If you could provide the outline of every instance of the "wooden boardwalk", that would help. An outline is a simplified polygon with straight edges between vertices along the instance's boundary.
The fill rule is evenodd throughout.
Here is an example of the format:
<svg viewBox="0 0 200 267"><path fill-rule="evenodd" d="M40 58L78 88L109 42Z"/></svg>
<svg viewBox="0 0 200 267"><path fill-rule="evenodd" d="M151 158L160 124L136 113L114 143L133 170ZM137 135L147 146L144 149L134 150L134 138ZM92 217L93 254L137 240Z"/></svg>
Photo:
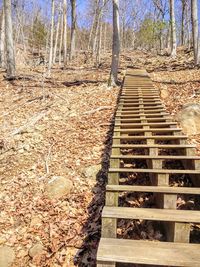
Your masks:
<svg viewBox="0 0 200 267"><path fill-rule="evenodd" d="M117 263L121 266L126 263L132 266L137 266L135 264L159 266L185 266L195 267L200 266L200 244L192 244L190 240L191 238L191 224L200 224L200 211L196 210L177 209L177 199L180 195L187 201L189 197L193 196L194 202L197 203L200 192L200 158L195 156L195 147L187 143L187 137L172 119L160 100L158 92L154 87L146 71L130 68L127 71L115 118L115 123L113 139L112 152L110 160L110 169L108 175L108 183L106 193L106 204L102 213L102 234L97 255L97 267L115 267ZM127 239L122 236L118 237L117 232L119 228L118 222L123 219L128 220L140 220L157 221L164 232L165 240L161 241L139 240ZM127 206L119 201L120 195L130 194L135 192L148 193L153 194L154 198L154 206L149 208ZM181 176L183 177L187 176L190 182L188 186L183 179L182 183L174 183L175 179ZM175 169L174 165L179 167Z"/></svg>

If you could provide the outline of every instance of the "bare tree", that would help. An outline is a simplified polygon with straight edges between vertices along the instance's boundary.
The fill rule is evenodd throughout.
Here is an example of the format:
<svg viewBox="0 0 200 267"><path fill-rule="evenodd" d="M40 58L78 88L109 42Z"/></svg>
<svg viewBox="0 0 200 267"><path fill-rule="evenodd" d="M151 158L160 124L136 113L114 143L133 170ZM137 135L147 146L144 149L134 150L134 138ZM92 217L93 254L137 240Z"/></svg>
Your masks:
<svg viewBox="0 0 200 267"><path fill-rule="evenodd" d="M62 58L62 54L63 42L63 19L64 19L63 15L63 11L62 9L61 18L61 23L60 32L60 36L59 51L59 65L61 65Z"/></svg>
<svg viewBox="0 0 200 267"><path fill-rule="evenodd" d="M55 0L52 0L51 5L51 25L50 40L49 56L49 58L48 71L50 75L52 65L53 55L53 46L54 30L54 21L55 5Z"/></svg>
<svg viewBox="0 0 200 267"><path fill-rule="evenodd" d="M72 60L74 58L75 54L75 46L76 30L76 0L70 0L71 2L71 34L70 51L70 60Z"/></svg>
<svg viewBox="0 0 200 267"><path fill-rule="evenodd" d="M183 46L185 43L185 23L186 9L187 5L186 4L186 0L181 0L182 6L182 11L181 26L181 45Z"/></svg>
<svg viewBox="0 0 200 267"><path fill-rule="evenodd" d="M176 57L176 50L177 46L176 41L176 30L175 13L174 4L174 0L170 0L170 15L171 31L171 55L172 57Z"/></svg>
<svg viewBox="0 0 200 267"><path fill-rule="evenodd" d="M197 0L191 0L191 7L192 23L193 41L194 53L194 57L195 65L199 65L200 61L199 43L198 28L198 7Z"/></svg>
<svg viewBox="0 0 200 267"><path fill-rule="evenodd" d="M16 67L15 62L14 48L13 35L12 17L11 4L11 0L4 0L5 21L5 34L6 52L7 78L9 79L13 79L15 76Z"/></svg>
<svg viewBox="0 0 200 267"><path fill-rule="evenodd" d="M56 35L54 49L53 60L53 64L55 64L57 52L58 40L59 32L61 21L61 5L59 5L58 16L58 18L56 30Z"/></svg>
<svg viewBox="0 0 200 267"><path fill-rule="evenodd" d="M0 67L4 68L5 66L5 21L4 6L2 9L1 19L0 32Z"/></svg>
<svg viewBox="0 0 200 267"><path fill-rule="evenodd" d="M63 56L64 66L66 66L67 62L67 0L63 0Z"/></svg>
<svg viewBox="0 0 200 267"><path fill-rule="evenodd" d="M119 63L120 45L120 32L119 13L119 0L113 0L113 35L112 54L112 60L110 76L108 84L110 86L115 86L118 80L118 69Z"/></svg>

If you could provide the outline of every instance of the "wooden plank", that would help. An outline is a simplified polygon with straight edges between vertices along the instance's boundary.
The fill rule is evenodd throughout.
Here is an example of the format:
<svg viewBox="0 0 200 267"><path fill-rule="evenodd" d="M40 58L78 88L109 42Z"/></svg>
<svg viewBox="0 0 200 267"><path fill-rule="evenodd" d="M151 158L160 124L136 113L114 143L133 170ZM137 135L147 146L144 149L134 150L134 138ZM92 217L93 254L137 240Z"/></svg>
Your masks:
<svg viewBox="0 0 200 267"><path fill-rule="evenodd" d="M172 136L168 135L158 136L151 136L147 135L149 136L123 136L117 137L119 136L113 136L113 139L128 140L145 140L151 138L151 139L162 140L173 140L182 139L186 139L189 137L184 135Z"/></svg>
<svg viewBox="0 0 200 267"><path fill-rule="evenodd" d="M145 264L168 266L199 267L200 257L200 244L185 244L169 242L158 242L148 241L134 240L112 239L101 239L98 250L97 257L98 262L105 261L113 262L126 263Z"/></svg>
<svg viewBox="0 0 200 267"><path fill-rule="evenodd" d="M194 223L200 223L200 211L186 210L165 209L145 208L121 207L111 207L105 206L103 209L102 213L102 217L105 218L129 219L140 220L160 221L173 222Z"/></svg>
<svg viewBox="0 0 200 267"><path fill-rule="evenodd" d="M114 132L129 133L133 133L148 132L154 132L158 133L162 132L162 133L164 132L168 133L166 132L171 132L178 131L178 132L182 131L182 128L153 128L149 129L114 129Z"/></svg>
<svg viewBox="0 0 200 267"><path fill-rule="evenodd" d="M132 185L134 186L128 185L107 185L106 188L107 191L127 192L145 192L156 193L175 194L185 194L196 195L200 195L200 188L198 187L179 187L161 186L140 186Z"/></svg>
<svg viewBox="0 0 200 267"><path fill-rule="evenodd" d="M143 144L113 144L113 148L129 149L136 148L153 148L172 149L176 149L191 148L195 148L195 145L187 144L180 145L176 144L171 144L173 145L167 144L168 145L154 144L151 145L150 143L149 145Z"/></svg>
<svg viewBox="0 0 200 267"><path fill-rule="evenodd" d="M200 157L198 156L186 156L182 155L178 156L169 155L171 156L165 155L124 155L121 154L117 155L111 155L111 158L128 159L160 159L171 160L169 159L176 160L200 160Z"/></svg>
<svg viewBox="0 0 200 267"><path fill-rule="evenodd" d="M127 126L125 127L130 126L153 126L151 127L156 126L166 126L173 125L177 125L177 123L175 122L165 122L161 123L115 123L115 126L119 126L120 127Z"/></svg>
<svg viewBox="0 0 200 267"><path fill-rule="evenodd" d="M126 173L124 172L131 173L151 173L168 174L200 174L200 170L188 170L170 169L147 169L129 168L110 168L109 171L111 173Z"/></svg>

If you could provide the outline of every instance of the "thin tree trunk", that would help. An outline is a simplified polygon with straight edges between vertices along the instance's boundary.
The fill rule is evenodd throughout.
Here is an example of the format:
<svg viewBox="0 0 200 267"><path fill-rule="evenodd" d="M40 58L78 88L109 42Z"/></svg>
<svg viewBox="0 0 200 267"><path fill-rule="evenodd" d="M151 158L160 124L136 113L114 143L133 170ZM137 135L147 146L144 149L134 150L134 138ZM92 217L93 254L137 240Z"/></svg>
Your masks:
<svg viewBox="0 0 200 267"><path fill-rule="evenodd" d="M59 31L60 26L61 14L60 16L61 9L61 5L59 8L59 12L56 31L56 36L54 48L53 63L54 64L55 64L57 52L58 41Z"/></svg>
<svg viewBox="0 0 200 267"><path fill-rule="evenodd" d="M186 0L182 0L182 11L181 26L181 45L183 46L185 43L185 33L184 28L185 24L184 21L185 23L185 18L186 4Z"/></svg>
<svg viewBox="0 0 200 267"><path fill-rule="evenodd" d="M67 65L67 0L63 0L63 51L64 49L63 54L64 67L65 66Z"/></svg>
<svg viewBox="0 0 200 267"><path fill-rule="evenodd" d="M76 32L76 0L71 0L71 35L70 52L70 60L72 60L75 56L75 48Z"/></svg>
<svg viewBox="0 0 200 267"><path fill-rule="evenodd" d="M193 31L192 29L193 35L193 39L194 55L194 59L195 65L199 65L200 61L199 45L198 26L198 7L197 0L191 0L191 9L192 21L192 25Z"/></svg>
<svg viewBox="0 0 200 267"><path fill-rule="evenodd" d="M1 23L0 34L0 66L1 68L5 68L5 18L4 7L2 7Z"/></svg>
<svg viewBox="0 0 200 267"><path fill-rule="evenodd" d="M7 78L9 79L13 79L15 76L16 67L15 62L14 48L13 35L12 14L11 7L11 0L4 0L4 4L5 20L5 35L6 51L6 55L7 73Z"/></svg>
<svg viewBox="0 0 200 267"><path fill-rule="evenodd" d="M96 19L97 11L97 6L98 0L96 0L95 3L95 13L94 14L92 23L89 36L88 45L88 51L90 49L91 45L91 41L93 32Z"/></svg>
<svg viewBox="0 0 200 267"><path fill-rule="evenodd" d="M117 84L118 78L118 69L119 63L120 45L120 33L119 14L119 0L113 0L113 35L112 54L112 58L111 71L109 80L108 84L109 86L113 86Z"/></svg>
<svg viewBox="0 0 200 267"><path fill-rule="evenodd" d="M107 25L105 21L104 30L104 35L103 48L104 54L106 50L107 40Z"/></svg>
<svg viewBox="0 0 200 267"><path fill-rule="evenodd" d="M54 20L55 6L55 2L56 1L52 0L51 15L51 25L50 40L49 58L48 71L50 76L51 69L52 67L53 51L53 46L54 30Z"/></svg>
<svg viewBox="0 0 200 267"><path fill-rule="evenodd" d="M93 43L93 47L92 52L94 56L96 49L97 51L97 40L99 31L100 19L100 15L101 17L100 12L101 11L99 11L97 19L97 23L95 31L94 39Z"/></svg>
<svg viewBox="0 0 200 267"><path fill-rule="evenodd" d="M60 34L60 38L59 53L59 65L61 65L62 58L62 54L63 42L63 26L64 20L63 22L64 16L63 18L63 13L62 11L61 17L61 21Z"/></svg>
<svg viewBox="0 0 200 267"><path fill-rule="evenodd" d="M105 4L105 0L103 0L102 5L102 9L100 15L100 20L99 35L99 40L97 50L96 64L99 65L101 60L101 56L102 42L102 30L103 24L102 19L103 15L103 11Z"/></svg>
<svg viewBox="0 0 200 267"><path fill-rule="evenodd" d="M186 13L187 27L187 43L189 51L191 47L191 36L190 27L191 23L190 18L191 18L190 13L190 6L188 1L186 2L187 8Z"/></svg>
<svg viewBox="0 0 200 267"><path fill-rule="evenodd" d="M172 57L176 57L176 46L177 48L176 39L176 32L175 17L174 2L174 0L170 0L170 14L171 30L171 55Z"/></svg>

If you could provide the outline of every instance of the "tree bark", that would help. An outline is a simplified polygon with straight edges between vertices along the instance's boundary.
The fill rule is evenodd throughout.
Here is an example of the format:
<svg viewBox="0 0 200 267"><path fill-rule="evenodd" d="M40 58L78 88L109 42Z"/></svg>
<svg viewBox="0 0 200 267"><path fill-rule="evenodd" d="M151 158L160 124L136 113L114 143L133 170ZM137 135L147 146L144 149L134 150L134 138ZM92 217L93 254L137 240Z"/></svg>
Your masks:
<svg viewBox="0 0 200 267"><path fill-rule="evenodd" d="M64 67L65 66L67 65L67 0L63 0L63 51L64 49L63 54Z"/></svg>
<svg viewBox="0 0 200 267"><path fill-rule="evenodd" d="M110 76L108 84L110 86L114 86L117 84L118 78L118 69L119 63L120 45L120 34L119 15L119 0L113 0L113 35L112 54L112 60Z"/></svg>
<svg viewBox="0 0 200 267"><path fill-rule="evenodd" d="M76 31L76 0L71 0L71 35L70 52L70 60L72 60L75 56L75 47Z"/></svg>
<svg viewBox="0 0 200 267"><path fill-rule="evenodd" d="M54 64L55 64L57 52L58 40L59 32L61 21L61 6L59 7L58 22L57 20L56 35L54 48L53 63Z"/></svg>
<svg viewBox="0 0 200 267"><path fill-rule="evenodd" d="M199 65L200 61L199 45L198 26L198 7L197 0L191 0L191 7L192 23L192 27L193 39L194 55L194 59L195 65Z"/></svg>
<svg viewBox="0 0 200 267"><path fill-rule="evenodd" d="M98 0L95 0L95 12L93 18L91 27L89 36L88 45L88 51L91 47L91 41L94 28L97 14L97 6Z"/></svg>
<svg viewBox="0 0 200 267"><path fill-rule="evenodd" d="M1 21L0 36L0 66L1 68L5 68L5 19L4 6L2 9Z"/></svg>
<svg viewBox="0 0 200 267"><path fill-rule="evenodd" d="M170 14L171 30L171 55L172 57L176 57L176 50L177 46L176 41L176 30L175 13L174 4L174 0L170 0Z"/></svg>
<svg viewBox="0 0 200 267"><path fill-rule="evenodd" d="M185 32L184 27L185 29L184 25L185 27L185 18L186 4L186 0L182 0L182 11L181 26L181 45L183 46L185 43Z"/></svg>
<svg viewBox="0 0 200 267"><path fill-rule="evenodd" d="M15 62L14 48L13 33L12 17L11 6L11 0L4 0L5 21L5 35L6 51L7 77L9 79L13 79L15 76L16 67Z"/></svg>
<svg viewBox="0 0 200 267"><path fill-rule="evenodd" d="M61 65L62 57L63 42L63 22L64 24L63 19L64 19L63 16L63 10L61 16L61 22L60 33L60 37L59 52L59 65Z"/></svg>
<svg viewBox="0 0 200 267"><path fill-rule="evenodd" d="M55 2L56 1L52 0L51 13L51 25L50 40L49 56L49 61L48 68L49 76L50 74L52 65L53 53L53 46L54 30L54 20L55 6Z"/></svg>

